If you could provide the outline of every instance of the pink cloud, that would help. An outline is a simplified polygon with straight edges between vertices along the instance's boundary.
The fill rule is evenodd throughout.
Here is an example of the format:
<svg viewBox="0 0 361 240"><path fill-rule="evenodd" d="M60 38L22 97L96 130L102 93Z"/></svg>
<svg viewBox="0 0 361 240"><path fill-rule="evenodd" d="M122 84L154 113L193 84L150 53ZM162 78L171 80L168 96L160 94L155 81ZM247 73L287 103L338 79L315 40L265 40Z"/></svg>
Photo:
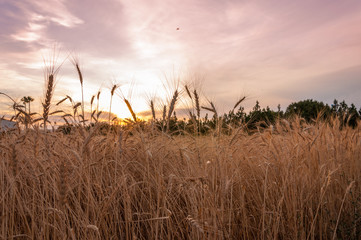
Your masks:
<svg viewBox="0 0 361 240"><path fill-rule="evenodd" d="M124 1L106 0L101 4L94 0L70 1L63 0L49 1L38 1L9 2L1 6L0 28L1 40L0 50L4 53L0 58L4 71L0 71L0 82L4 85L9 73L20 78L37 79L37 72L29 67L32 61L39 62L39 50L51 47L56 41L65 52L74 51L80 56L84 68L89 94L96 91L100 85L115 76L120 81L129 81L134 78L145 91L155 91L161 84L159 77L162 73L176 69L184 75L189 71L200 73L205 76L203 87L205 92L213 96L220 105L232 105L229 99L236 99L245 92L253 99L259 99L266 104L288 104L293 100L285 92L293 86L337 72L337 77L349 82L357 72L348 70L361 63L361 31L358 26L361 21L361 3L353 1L310 1L288 1L284 0L244 1L187 0L183 1L143 0ZM62 79L68 84L74 77L72 65L63 64ZM343 94L355 91L346 85L339 84ZM320 92L319 99L329 99L329 94L315 89L314 93ZM353 93L354 103L361 102L361 91L359 95ZM297 95L307 94L303 88L298 88ZM315 84L313 88L322 89L322 84ZM322 78L322 83L327 85L327 80ZM43 86L36 86L37 90Z"/></svg>

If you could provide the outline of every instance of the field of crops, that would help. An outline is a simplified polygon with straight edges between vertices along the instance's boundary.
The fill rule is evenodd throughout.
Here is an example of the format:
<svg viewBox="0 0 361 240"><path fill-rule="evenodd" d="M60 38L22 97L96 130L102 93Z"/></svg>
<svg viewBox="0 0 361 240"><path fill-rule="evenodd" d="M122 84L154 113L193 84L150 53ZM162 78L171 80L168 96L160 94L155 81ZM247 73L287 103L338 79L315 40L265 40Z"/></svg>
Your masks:
<svg viewBox="0 0 361 240"><path fill-rule="evenodd" d="M0 142L0 239L253 239L361 239L361 128L340 127L339 122L306 124L300 118L289 122L285 120L280 121L274 126L250 133L237 129L230 134L211 134L200 136L193 134L172 135L158 129L151 124L134 124L127 127L111 127L103 123L98 123L87 129L79 125L66 134L62 132L45 132L41 129L15 130L1 133Z"/></svg>

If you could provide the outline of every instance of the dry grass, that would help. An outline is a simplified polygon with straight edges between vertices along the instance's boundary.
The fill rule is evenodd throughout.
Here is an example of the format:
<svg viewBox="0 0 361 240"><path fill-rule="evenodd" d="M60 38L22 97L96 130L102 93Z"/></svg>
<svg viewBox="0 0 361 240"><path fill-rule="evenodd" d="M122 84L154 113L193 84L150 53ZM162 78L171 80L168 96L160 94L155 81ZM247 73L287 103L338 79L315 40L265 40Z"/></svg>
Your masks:
<svg viewBox="0 0 361 240"><path fill-rule="evenodd" d="M167 117L167 131L169 131L170 127L170 120L173 113L174 112L176 103L178 99L178 94L179 96L178 90L175 90L171 101L170 103L168 112ZM165 108L164 110L166 110Z"/></svg>
<svg viewBox="0 0 361 240"><path fill-rule="evenodd" d="M71 60L72 63L75 67L77 71L79 79L81 86L81 92L82 100L81 105L82 115L81 113L82 123L84 127L85 125L85 118L84 101L84 84L83 75L80 69L79 63L79 59L77 57L73 56L73 58ZM93 98L92 101L94 100Z"/></svg>
<svg viewBox="0 0 361 240"><path fill-rule="evenodd" d="M137 128L103 133L100 124L86 132L81 126L69 136L54 132L46 134L38 129L2 134L0 140L0 239L226 239L361 239L361 227L361 135L360 128L340 130L336 121L331 125L320 123L314 125L303 125L297 120L290 123L285 121L274 126L274 129L247 135L240 131L231 136L198 136L169 136L163 132Z"/></svg>

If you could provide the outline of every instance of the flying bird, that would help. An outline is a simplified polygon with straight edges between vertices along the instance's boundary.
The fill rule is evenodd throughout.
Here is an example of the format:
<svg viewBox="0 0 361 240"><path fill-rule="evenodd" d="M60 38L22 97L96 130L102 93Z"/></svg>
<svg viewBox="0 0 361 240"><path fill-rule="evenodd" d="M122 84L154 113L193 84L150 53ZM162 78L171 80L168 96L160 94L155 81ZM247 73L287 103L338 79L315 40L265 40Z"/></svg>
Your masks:
<svg viewBox="0 0 361 240"><path fill-rule="evenodd" d="M179 26L178 28L177 26L176 30L180 30Z"/></svg>

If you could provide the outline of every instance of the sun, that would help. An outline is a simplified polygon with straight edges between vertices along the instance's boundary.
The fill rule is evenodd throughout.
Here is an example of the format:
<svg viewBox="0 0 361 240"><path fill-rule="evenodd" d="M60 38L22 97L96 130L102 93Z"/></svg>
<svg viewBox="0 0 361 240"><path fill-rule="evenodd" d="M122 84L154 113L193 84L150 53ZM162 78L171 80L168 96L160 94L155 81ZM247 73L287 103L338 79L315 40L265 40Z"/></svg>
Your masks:
<svg viewBox="0 0 361 240"><path fill-rule="evenodd" d="M131 113L128 108L123 98L115 94L113 95L111 108L110 109L111 95L109 91L109 93L104 90L105 91L101 93L99 100L99 111L103 112L101 116L103 118L109 119L108 118L110 110L111 112L111 118L118 117L116 118L124 119L128 118L132 119L133 118ZM135 97L131 99L128 100L131 106L137 117L141 119L141 118L137 113L147 110L147 106L145 100L144 100L140 98L135 98Z"/></svg>
<svg viewBox="0 0 361 240"><path fill-rule="evenodd" d="M120 103L122 102L118 103L118 102L114 104L113 103L112 110L114 107L114 112L112 111L117 117L123 119L128 118L132 118L132 116L130 112L127 108L126 104Z"/></svg>

